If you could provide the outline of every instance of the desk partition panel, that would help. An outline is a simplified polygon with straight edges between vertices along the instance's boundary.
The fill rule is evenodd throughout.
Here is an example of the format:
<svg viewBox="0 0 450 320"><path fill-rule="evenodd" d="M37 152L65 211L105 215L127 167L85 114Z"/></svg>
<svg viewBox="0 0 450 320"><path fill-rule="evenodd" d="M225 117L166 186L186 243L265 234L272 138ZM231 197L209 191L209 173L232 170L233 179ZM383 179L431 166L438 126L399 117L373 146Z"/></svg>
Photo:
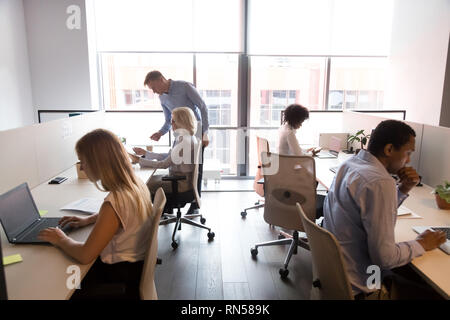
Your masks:
<svg viewBox="0 0 450 320"><path fill-rule="evenodd" d="M52 177L69 168L76 163L77 157L74 149L76 143L81 136L95 128L104 127L104 112L94 112L65 119L50 121L45 123L28 126L21 128L0 132L0 150L2 150L0 158L0 193L5 192L14 187L24 182L28 182L30 189L44 182Z"/></svg>
<svg viewBox="0 0 450 320"><path fill-rule="evenodd" d="M420 157L420 172L423 177L423 182L433 187L439 184L443 184L444 180L450 181L450 128L424 125L422 140L422 145Z"/></svg>
<svg viewBox="0 0 450 320"><path fill-rule="evenodd" d="M28 183L31 188L39 184L38 170L35 139L37 138L35 134L37 125L32 125L32 126L4 131L0 131L0 194L1 194L24 182Z"/></svg>
<svg viewBox="0 0 450 320"><path fill-rule="evenodd" d="M78 160L75 150L75 143L86 133L97 128L104 127L104 113L101 111L69 118L52 121L42 124L39 128L39 132L36 137L36 151L38 163L38 170L40 183L49 179L61 172L66 170L75 164Z"/></svg>
<svg viewBox="0 0 450 320"><path fill-rule="evenodd" d="M368 114L353 112L345 112L343 119L343 125L344 131L353 134L360 130L364 129L366 134L370 134L373 129L382 121L392 119L390 118L386 118L373 114L370 115ZM423 125L417 123L404 121L409 125L415 130L416 136L416 142L415 151L411 157L410 166L414 167L417 170L419 170L420 161L421 141L422 133L423 129ZM354 148L360 148L360 144L356 142L352 144ZM364 146L367 150L368 143ZM421 171L418 173L422 175Z"/></svg>

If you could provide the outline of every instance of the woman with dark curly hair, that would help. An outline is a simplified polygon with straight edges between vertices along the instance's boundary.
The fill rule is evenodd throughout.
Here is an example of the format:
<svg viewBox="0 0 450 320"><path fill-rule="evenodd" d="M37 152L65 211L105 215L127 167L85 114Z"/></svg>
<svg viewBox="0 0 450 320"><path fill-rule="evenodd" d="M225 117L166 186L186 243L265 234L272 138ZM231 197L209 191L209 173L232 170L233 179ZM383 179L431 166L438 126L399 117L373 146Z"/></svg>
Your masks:
<svg viewBox="0 0 450 320"><path fill-rule="evenodd" d="M295 155L300 156L305 154L305 152L311 152L314 148L309 149L305 151L302 150L296 137L296 132L301 126L304 121L309 118L309 113L308 109L298 104L290 104L285 110L283 116L283 123L279 130L279 148L278 150L279 154L290 155Z"/></svg>

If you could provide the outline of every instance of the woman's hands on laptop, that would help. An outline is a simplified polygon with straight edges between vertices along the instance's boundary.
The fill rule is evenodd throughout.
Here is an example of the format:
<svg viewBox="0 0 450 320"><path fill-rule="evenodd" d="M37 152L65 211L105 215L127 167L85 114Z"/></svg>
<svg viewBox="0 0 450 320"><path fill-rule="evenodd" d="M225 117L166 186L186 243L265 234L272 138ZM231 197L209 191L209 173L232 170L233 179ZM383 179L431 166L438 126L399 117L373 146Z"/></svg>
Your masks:
<svg viewBox="0 0 450 320"><path fill-rule="evenodd" d="M60 219L58 228L48 228L41 231L38 236L38 239L45 241L57 246L60 242L67 238L66 234L60 229L65 227L78 228L94 223L96 221L98 214L96 214L86 217L66 216Z"/></svg>
<svg viewBox="0 0 450 320"><path fill-rule="evenodd" d="M319 147L313 147L308 149L307 148L307 152L312 154L313 157L323 149Z"/></svg>
<svg viewBox="0 0 450 320"><path fill-rule="evenodd" d="M60 229L66 226L67 225L70 227L74 228L78 228L83 227L90 224L95 223L98 214L96 214L89 216L85 217L71 216L66 216L62 218L59 222Z"/></svg>

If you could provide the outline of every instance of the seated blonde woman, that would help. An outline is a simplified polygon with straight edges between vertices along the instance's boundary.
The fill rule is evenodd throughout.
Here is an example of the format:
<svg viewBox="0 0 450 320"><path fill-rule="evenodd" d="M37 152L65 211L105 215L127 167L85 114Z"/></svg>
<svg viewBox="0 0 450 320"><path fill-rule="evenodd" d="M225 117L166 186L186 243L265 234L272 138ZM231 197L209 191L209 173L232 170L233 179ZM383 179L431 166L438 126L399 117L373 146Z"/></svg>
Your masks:
<svg viewBox="0 0 450 320"><path fill-rule="evenodd" d="M172 111L172 121L171 123L175 138L171 150L167 153L162 153L150 152L140 148L133 148L134 152L141 157L129 154L133 163L139 163L141 167L162 168L169 168L170 175L175 175L186 176L186 179L178 181L178 192L185 192L192 189L192 177L195 165L194 162L194 155L198 142L194 135L196 131L196 122L195 117L191 109L186 107L180 107ZM168 197L172 192L172 186L170 181L162 181L163 175L153 175L147 185L153 196L158 188L161 186Z"/></svg>

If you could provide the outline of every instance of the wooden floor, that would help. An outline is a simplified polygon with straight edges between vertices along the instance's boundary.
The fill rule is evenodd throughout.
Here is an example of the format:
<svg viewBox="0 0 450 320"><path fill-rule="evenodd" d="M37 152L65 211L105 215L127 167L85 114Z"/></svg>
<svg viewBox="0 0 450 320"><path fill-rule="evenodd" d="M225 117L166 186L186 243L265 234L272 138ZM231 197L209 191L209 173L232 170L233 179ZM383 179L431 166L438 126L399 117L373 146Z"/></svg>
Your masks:
<svg viewBox="0 0 450 320"><path fill-rule="evenodd" d="M298 254L293 256L289 265L290 272L287 280L280 279L278 271L282 266L289 246L276 246L259 248L256 261L251 258L250 249L255 243L278 239L277 229L271 228L263 221L263 209L249 211L246 219L242 219L240 213L243 208L253 205L257 198L255 193L247 192L205 192L202 196L202 212L207 220L206 225L212 228L216 235L214 241L208 242L207 231L184 224L181 231L177 231L176 237L179 241L179 249L173 250L171 246L171 238L174 224L159 227L159 248L158 255L163 261L162 265L156 265L155 281L159 299L186 299L193 300L216 299L244 300L261 299L308 299L312 281L311 258L310 253L302 248L298 248Z"/></svg>

